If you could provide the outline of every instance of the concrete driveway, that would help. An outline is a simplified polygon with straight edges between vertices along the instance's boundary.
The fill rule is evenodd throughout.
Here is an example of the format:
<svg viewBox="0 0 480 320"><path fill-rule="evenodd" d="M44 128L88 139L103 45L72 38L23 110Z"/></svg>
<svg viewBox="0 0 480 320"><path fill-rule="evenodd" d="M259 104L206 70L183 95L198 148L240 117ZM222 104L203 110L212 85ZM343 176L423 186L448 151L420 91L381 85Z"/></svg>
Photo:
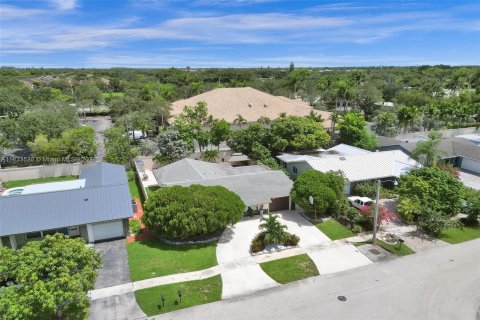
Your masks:
<svg viewBox="0 0 480 320"><path fill-rule="evenodd" d="M480 190L480 176L476 174L469 172L461 171L460 174L460 179L463 183L465 186L478 190Z"/></svg>
<svg viewBox="0 0 480 320"><path fill-rule="evenodd" d="M110 287L131 282L129 270L125 239L105 242L94 245L95 250L99 252L102 258L102 266L98 273L95 285L95 289ZM103 298L90 301L90 311L89 320L103 319L108 320L116 320L137 319L145 316L137 303L133 293L127 293Z"/></svg>
<svg viewBox="0 0 480 320"><path fill-rule="evenodd" d="M229 298L250 293L279 285L262 270L250 253L250 242L259 231L260 216L245 218L232 227L226 229L218 243L216 253L218 262L222 271L221 274L223 283L222 298ZM279 217L279 222L287 226L287 231L300 236L299 250L308 254L314 262L321 274L337 272L373 263L355 247L345 243L332 242L326 235L295 211L280 211L273 214Z"/></svg>
<svg viewBox="0 0 480 320"><path fill-rule="evenodd" d="M143 318L146 316L137 304L133 293L124 293L126 294L117 295L105 298L94 300L90 302L90 313L89 320L130 320Z"/></svg>
<svg viewBox="0 0 480 320"><path fill-rule="evenodd" d="M130 275L126 247L126 240L122 239L113 241L105 242L94 245L95 250L100 253L102 260L102 266L100 270L98 270L98 274L95 285L95 289L113 286L130 282Z"/></svg>

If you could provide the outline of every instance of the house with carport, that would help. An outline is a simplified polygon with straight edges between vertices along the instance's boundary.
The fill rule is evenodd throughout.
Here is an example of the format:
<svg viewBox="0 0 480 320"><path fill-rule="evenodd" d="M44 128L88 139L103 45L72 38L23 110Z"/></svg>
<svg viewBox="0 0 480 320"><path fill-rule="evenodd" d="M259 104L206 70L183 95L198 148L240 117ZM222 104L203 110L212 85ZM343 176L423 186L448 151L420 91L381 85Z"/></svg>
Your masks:
<svg viewBox="0 0 480 320"><path fill-rule="evenodd" d="M306 170L316 170L326 173L332 171L338 171L342 172L347 181L344 189L344 193L349 195L355 184L362 182L374 181L379 179L384 180L393 181L398 178L403 174L414 168L421 167L419 163L400 150L389 151L373 152L346 145L341 145L327 150L320 150L313 154L284 154L277 156L280 162L287 171L294 177L299 175Z"/></svg>

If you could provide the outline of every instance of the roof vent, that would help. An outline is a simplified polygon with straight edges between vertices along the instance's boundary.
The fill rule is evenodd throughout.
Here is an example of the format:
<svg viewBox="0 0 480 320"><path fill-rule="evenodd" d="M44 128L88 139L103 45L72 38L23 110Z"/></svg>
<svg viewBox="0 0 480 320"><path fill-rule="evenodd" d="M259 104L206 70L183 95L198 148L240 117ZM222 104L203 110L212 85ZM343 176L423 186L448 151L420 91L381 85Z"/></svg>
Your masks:
<svg viewBox="0 0 480 320"><path fill-rule="evenodd" d="M346 158L342 156L343 157L339 157L340 160L345 161L346 159Z"/></svg>
<svg viewBox="0 0 480 320"><path fill-rule="evenodd" d="M269 106L265 103L264 106L266 108Z"/></svg>
<svg viewBox="0 0 480 320"><path fill-rule="evenodd" d="M250 102L248 105L250 108L254 105Z"/></svg>

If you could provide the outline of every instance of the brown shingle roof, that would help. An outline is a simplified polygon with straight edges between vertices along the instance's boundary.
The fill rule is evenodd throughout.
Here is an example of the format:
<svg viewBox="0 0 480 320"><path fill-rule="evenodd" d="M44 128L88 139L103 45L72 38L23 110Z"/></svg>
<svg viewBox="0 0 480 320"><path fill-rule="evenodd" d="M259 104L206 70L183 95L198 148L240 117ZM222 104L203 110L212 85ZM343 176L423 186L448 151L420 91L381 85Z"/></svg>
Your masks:
<svg viewBox="0 0 480 320"><path fill-rule="evenodd" d="M262 116L268 117L272 120L278 118L279 114L284 113L288 115L305 116L309 114L312 109L318 114L321 114L324 120L323 124L325 128L330 128L330 122L328 119L331 113L324 111L315 110L305 102L282 97L274 96L250 87L245 87L241 88L218 88L187 99L179 100L172 104L172 116L179 115L185 106L194 106L200 101L206 102L209 113L215 118L223 118L232 124L239 113L249 122L255 122Z"/></svg>

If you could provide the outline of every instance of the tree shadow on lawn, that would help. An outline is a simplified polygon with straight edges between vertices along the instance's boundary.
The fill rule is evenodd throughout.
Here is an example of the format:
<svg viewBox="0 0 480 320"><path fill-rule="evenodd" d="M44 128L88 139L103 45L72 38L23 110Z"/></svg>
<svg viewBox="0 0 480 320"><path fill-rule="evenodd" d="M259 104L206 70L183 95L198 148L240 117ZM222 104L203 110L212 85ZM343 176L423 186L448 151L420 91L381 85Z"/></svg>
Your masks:
<svg viewBox="0 0 480 320"><path fill-rule="evenodd" d="M160 250L167 251L186 251L200 249L208 247L214 245L216 246L216 241L212 241L207 243L191 244L172 244L166 243L156 239L148 239L150 240L137 241L138 245Z"/></svg>

